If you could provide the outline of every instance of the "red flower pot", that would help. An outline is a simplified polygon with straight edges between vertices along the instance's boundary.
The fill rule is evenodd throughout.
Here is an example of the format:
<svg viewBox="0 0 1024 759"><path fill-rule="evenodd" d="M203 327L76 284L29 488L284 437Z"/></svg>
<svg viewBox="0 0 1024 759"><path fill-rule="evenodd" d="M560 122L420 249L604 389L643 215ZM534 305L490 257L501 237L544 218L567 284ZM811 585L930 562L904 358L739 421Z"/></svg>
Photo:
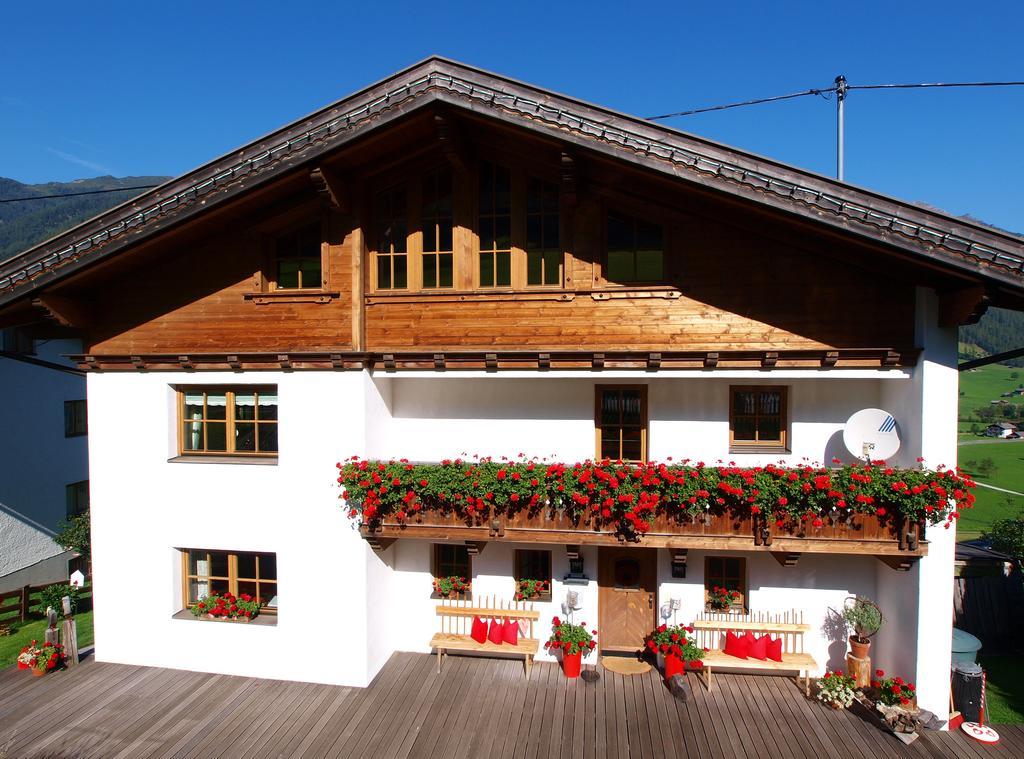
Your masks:
<svg viewBox="0 0 1024 759"><path fill-rule="evenodd" d="M582 652L574 653L563 652L562 657L562 666L564 674L568 678L576 678L580 676L582 656Z"/></svg>
<svg viewBox="0 0 1024 759"><path fill-rule="evenodd" d="M667 682L676 674L683 674L685 667L683 660L675 654L669 653L664 656L664 677Z"/></svg>
<svg viewBox="0 0 1024 759"><path fill-rule="evenodd" d="M37 668L33 667L31 670L33 676L37 677L41 677L47 675L47 670L44 668Z"/></svg>

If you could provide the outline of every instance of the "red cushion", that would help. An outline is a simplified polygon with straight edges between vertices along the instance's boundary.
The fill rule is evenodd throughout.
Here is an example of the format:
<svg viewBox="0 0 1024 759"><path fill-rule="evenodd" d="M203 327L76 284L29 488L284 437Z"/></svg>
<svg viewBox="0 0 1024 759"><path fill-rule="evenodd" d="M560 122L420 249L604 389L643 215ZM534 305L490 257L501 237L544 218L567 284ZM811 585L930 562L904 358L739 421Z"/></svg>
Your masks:
<svg viewBox="0 0 1024 759"><path fill-rule="evenodd" d="M471 638L478 643L483 644L487 639L487 631L488 633L487 623L477 617L473 619L471 630Z"/></svg>
<svg viewBox="0 0 1024 759"><path fill-rule="evenodd" d="M507 619L503 625L503 642L514 646L518 644L518 639L519 627L517 622L512 619Z"/></svg>
<svg viewBox="0 0 1024 759"><path fill-rule="evenodd" d="M490 622L487 637L492 643L500 645L503 640L503 626L501 622L493 619Z"/></svg>
<svg viewBox="0 0 1024 759"><path fill-rule="evenodd" d="M749 630L744 637L748 645L748 657L754 659L764 661L767 657L768 635L756 637Z"/></svg>
<svg viewBox="0 0 1024 759"><path fill-rule="evenodd" d="M742 659L747 659L749 647L749 644L745 637L738 637L729 630L726 634L726 643L722 653Z"/></svg>
<svg viewBox="0 0 1024 759"><path fill-rule="evenodd" d="M767 659L780 662L782 661L782 638L774 639L769 638L766 650Z"/></svg>

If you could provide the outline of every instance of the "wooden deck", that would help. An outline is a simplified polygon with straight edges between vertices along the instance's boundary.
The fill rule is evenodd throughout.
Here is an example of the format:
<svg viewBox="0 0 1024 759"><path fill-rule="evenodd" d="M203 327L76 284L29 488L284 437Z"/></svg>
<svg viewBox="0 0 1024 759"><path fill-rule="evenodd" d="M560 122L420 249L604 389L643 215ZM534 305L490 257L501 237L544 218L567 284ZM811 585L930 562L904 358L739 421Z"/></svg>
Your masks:
<svg viewBox="0 0 1024 759"><path fill-rule="evenodd" d="M597 682L567 681L555 664L537 664L529 681L524 680L521 661L452 656L439 676L432 656L397 653L367 690L100 663L88 660L75 669L38 678L12 668L0 671L0 757L303 757L487 757L611 757L837 757L1007 757L1024 755L1024 727L1000 726L1001 744L982 747L958 733L927 733L909 748L848 712L835 712L805 698L790 679L751 675L718 675L716 690L708 694L691 674L692 699L683 704L672 696L655 674L625 677L601 670Z"/></svg>

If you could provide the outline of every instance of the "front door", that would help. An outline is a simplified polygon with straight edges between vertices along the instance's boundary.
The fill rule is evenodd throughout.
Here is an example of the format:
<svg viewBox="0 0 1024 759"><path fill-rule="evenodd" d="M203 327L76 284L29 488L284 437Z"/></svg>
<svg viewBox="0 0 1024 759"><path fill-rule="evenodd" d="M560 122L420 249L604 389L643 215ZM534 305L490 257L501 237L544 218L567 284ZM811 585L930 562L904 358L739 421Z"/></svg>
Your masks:
<svg viewBox="0 0 1024 759"><path fill-rule="evenodd" d="M608 548L600 547L598 558L599 608L599 635L601 650L611 652L634 652L642 648L644 637L654 629L656 622L656 549L632 548Z"/></svg>

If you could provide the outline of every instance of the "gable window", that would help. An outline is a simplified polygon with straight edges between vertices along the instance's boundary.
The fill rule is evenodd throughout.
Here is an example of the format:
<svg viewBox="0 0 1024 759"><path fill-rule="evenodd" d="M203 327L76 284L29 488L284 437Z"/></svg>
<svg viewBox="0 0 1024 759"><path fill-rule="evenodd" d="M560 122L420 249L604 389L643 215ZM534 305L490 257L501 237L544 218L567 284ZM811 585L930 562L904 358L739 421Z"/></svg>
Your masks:
<svg viewBox="0 0 1024 759"><path fill-rule="evenodd" d="M422 285L423 289L449 288L453 286L454 257L453 234L453 196L452 171L446 167L428 173L423 177L421 221L422 225Z"/></svg>
<svg viewBox="0 0 1024 759"><path fill-rule="evenodd" d="M66 518L70 519L83 513L89 510L89 481L86 480L66 485Z"/></svg>
<svg viewBox="0 0 1024 759"><path fill-rule="evenodd" d="M248 387L235 387L179 388L179 407L180 450L181 456L224 455L255 456L276 456L278 451L278 404L276 386Z"/></svg>
<svg viewBox="0 0 1024 759"><path fill-rule="evenodd" d="M87 435L87 409L85 400L73 400L64 402L64 433L65 437L72 437Z"/></svg>
<svg viewBox="0 0 1024 759"><path fill-rule="evenodd" d="M559 226L559 192L555 184L531 177L528 181L526 204L526 248L527 270L526 282L528 286L560 285L562 281L562 252L560 247Z"/></svg>
<svg viewBox="0 0 1024 759"><path fill-rule="evenodd" d="M595 388L596 455L600 459L631 461L647 461L648 431L646 385L600 385Z"/></svg>
<svg viewBox="0 0 1024 759"><path fill-rule="evenodd" d="M751 386L732 386L730 390L730 448L734 450L753 449L788 449L787 420L787 387Z"/></svg>
<svg viewBox="0 0 1024 759"><path fill-rule="evenodd" d="M547 592L541 594L540 600L551 600L551 583L552 579L551 560L551 551L543 550L517 550L514 554L514 578L517 582L525 580L543 581L547 583Z"/></svg>
<svg viewBox="0 0 1024 759"><path fill-rule="evenodd" d="M705 569L704 580L706 609L712 609L708 603L714 588L723 588L727 591L739 593L738 598L729 598L730 608L740 611L745 609L747 601L747 587L745 558L736 557L709 556L705 558Z"/></svg>
<svg viewBox="0 0 1024 759"><path fill-rule="evenodd" d="M257 599L265 612L276 614L278 606L277 562L275 553L240 552L199 549L189 549L181 552L183 564L183 606L188 607L207 595L230 593L236 596L244 593Z"/></svg>
<svg viewBox="0 0 1024 759"><path fill-rule="evenodd" d="M319 289L323 286L322 275L322 259L321 226L319 221L296 230L277 236L275 243L275 288L279 290L296 289Z"/></svg>
<svg viewBox="0 0 1024 759"><path fill-rule="evenodd" d="M432 568L434 580L456 576L463 579L468 583L472 581L472 567L468 549L464 544L433 544Z"/></svg>
<svg viewBox="0 0 1024 759"><path fill-rule="evenodd" d="M619 283L658 282L664 279L664 240L663 227L628 215L610 211L607 215L606 244L607 248L605 276L606 280Z"/></svg>
<svg viewBox="0 0 1024 759"><path fill-rule="evenodd" d="M511 173L509 169L487 161L481 161L479 168L479 205L478 228L479 241L478 264L478 280L480 288L508 287L512 286L512 192Z"/></svg>
<svg viewBox="0 0 1024 759"><path fill-rule="evenodd" d="M376 263L376 288L380 290L399 290L408 288L408 213L406 188L403 184L377 193L374 200Z"/></svg>

